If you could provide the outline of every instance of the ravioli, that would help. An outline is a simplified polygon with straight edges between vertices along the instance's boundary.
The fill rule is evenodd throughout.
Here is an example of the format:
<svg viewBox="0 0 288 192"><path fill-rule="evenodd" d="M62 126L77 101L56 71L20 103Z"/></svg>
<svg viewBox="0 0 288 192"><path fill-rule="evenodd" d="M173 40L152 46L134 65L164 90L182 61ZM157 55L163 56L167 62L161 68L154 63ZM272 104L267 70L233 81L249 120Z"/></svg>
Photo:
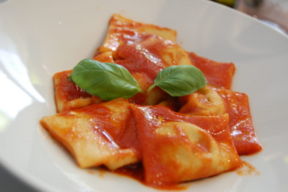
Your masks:
<svg viewBox="0 0 288 192"><path fill-rule="evenodd" d="M170 29L161 27L154 25L137 22L118 15L113 15L110 20L107 34L103 44L99 49L97 53L103 53L108 52L112 54L115 62L127 68L140 84L143 91L130 99L130 101L139 104L145 104L152 105L157 104L162 101L169 98L169 96L158 88L153 89L149 94L147 90L153 82L158 72L167 67L174 65L192 65L189 55L181 46L176 43L176 32Z"/></svg>
<svg viewBox="0 0 288 192"><path fill-rule="evenodd" d="M174 112L165 107L159 106L152 106L148 107L134 107L133 110L137 120L137 128L140 141L140 147L142 154L145 182L153 186L169 185L185 181L193 180L214 175L237 168L241 165L241 161L233 144L228 125L229 119L227 114L216 116L185 116Z"/></svg>
<svg viewBox="0 0 288 192"><path fill-rule="evenodd" d="M192 52L190 53L189 54L190 58L196 67L200 69L203 72L207 79L209 84L213 86L218 87L229 89L231 89L233 81L233 79L236 69L235 64L230 62L219 62L209 59L200 56Z"/></svg>
<svg viewBox="0 0 288 192"><path fill-rule="evenodd" d="M162 37L164 39L170 40L174 42L176 41L176 31L171 29L166 28L157 26L158 25L147 24L141 23L124 17L118 14L114 14L111 18L109 22L109 25L106 37L102 46L99 47L99 52L116 51L120 45L124 42L129 41L135 42L139 37L140 36L150 35L154 35Z"/></svg>
<svg viewBox="0 0 288 192"><path fill-rule="evenodd" d="M66 111L71 109L75 109L89 105L94 103L98 103L101 102L100 98L91 95L86 92L75 85L75 83L70 80L69 77L72 73L71 69L66 71L56 73L53 77L55 101L56 105L57 112L61 112Z"/></svg>
<svg viewBox="0 0 288 192"><path fill-rule="evenodd" d="M92 58L101 62L119 64L126 68L137 81L142 91L128 99L120 98L109 101L103 101L99 97L91 95L80 88L69 78L73 70L68 70L56 73L53 78L57 114L41 118L41 125L61 144L71 153L79 167L86 168L104 166L113 171L122 170L126 171L136 167L145 169L139 173L145 184L158 188L168 187L179 183L214 176L237 168L243 165L239 155L254 154L262 149L256 137L250 111L248 96L244 93L236 92L231 90L234 74L236 69L234 63L217 62L186 51L176 42L177 35L175 30L155 25L138 22L116 14L110 19L106 36L103 43ZM165 68L177 65L193 65L202 71L208 82L206 86L191 94L180 97L172 97L158 87L149 90L159 72ZM133 171L132 175L139 174Z"/></svg>
<svg viewBox="0 0 288 192"><path fill-rule="evenodd" d="M137 81L143 91L129 100L132 102L138 104L145 104L152 105L157 104L164 100L169 99L169 96L159 88L155 88L148 93L147 90L152 84L158 72L167 67L174 65L192 65L190 58L187 52L176 43L176 32L170 29L161 27L154 25L137 22L118 15L113 15L109 23L108 32L103 44L98 50L93 59L103 62L117 63L127 68ZM58 111L67 110L88 105L94 103L100 102L99 98L95 97L90 97L81 90L81 95L76 86L74 87L64 76L69 76L69 71L64 74L62 73L54 75L54 83L57 107ZM69 86L70 89L57 88L58 85ZM67 98L61 97L58 95L67 95ZM73 100L68 100L71 96ZM74 91L78 94L73 95Z"/></svg>
<svg viewBox="0 0 288 192"><path fill-rule="evenodd" d="M179 111L179 112L192 115L208 116L213 115L220 115L225 113L229 113L229 125L234 144L239 154L242 155L252 154L260 151L262 148L257 139L255 133L251 114L250 110L248 97L245 93L235 92L228 89L220 88L207 87L204 88L194 93L187 96L181 97L180 100L182 102L182 106Z"/></svg>
<svg viewBox="0 0 288 192"><path fill-rule="evenodd" d="M56 107L57 112L61 112L66 111L71 109L75 109L86 106L91 104L100 103L101 101L100 97L93 96L86 92L80 88L69 78L72 72L72 70L67 70L60 72L56 73L53 77L54 91ZM93 59L103 62L106 62L113 63L113 59L111 54L108 52L104 53L102 53L95 56L94 57Z"/></svg>
<svg viewBox="0 0 288 192"><path fill-rule="evenodd" d="M214 88L207 86L203 88L192 94L178 98L182 104L182 106L179 111L179 112L183 113L187 113L193 115L200 115L204 116L215 115L221 115L225 113L226 113L225 106L224 102L222 98Z"/></svg>
<svg viewBox="0 0 288 192"><path fill-rule="evenodd" d="M68 111L45 117L41 121L41 123L46 130L73 155L76 161L81 168L86 168L104 165L113 170L128 164L134 163L140 160L136 149L132 147L122 146L115 141L121 141L121 137L125 137L125 132L129 133L128 128L129 130L128 121L130 114L129 103L123 99L118 99L112 101L99 104L95 104L85 107Z"/></svg>
<svg viewBox="0 0 288 192"><path fill-rule="evenodd" d="M225 89L217 89L217 91L224 101L226 110L230 117L229 125L231 130L231 134L236 148L239 154L242 155L252 154L261 151L262 148L256 136L255 132L252 118L250 110L249 99L247 94L233 91Z"/></svg>

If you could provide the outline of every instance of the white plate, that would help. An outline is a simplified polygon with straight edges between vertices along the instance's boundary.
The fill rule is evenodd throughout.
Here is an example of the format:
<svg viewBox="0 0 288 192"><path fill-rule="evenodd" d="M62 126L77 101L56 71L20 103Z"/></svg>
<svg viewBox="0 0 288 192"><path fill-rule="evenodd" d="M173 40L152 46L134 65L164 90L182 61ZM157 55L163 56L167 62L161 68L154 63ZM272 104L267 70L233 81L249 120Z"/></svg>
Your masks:
<svg viewBox="0 0 288 192"><path fill-rule="evenodd" d="M234 86L235 90L245 92L250 95L251 105L258 136L264 147L264 151L258 154L243 158L259 170L260 175L240 176L233 172L191 183L187 190L200 192L247 191L288 191L288 138L288 91L287 87L288 79L288 38L278 33L255 20L232 10L205 0L120 0L92 0L78 1L64 0L60 1L54 0L45 1L33 0L20 1L6 0L0 0L0 143L0 161L15 174L33 186L43 191L59 191L80 192L95 191L99 192L112 191L154 191L132 179L111 174L89 173L78 168L68 154L54 142L38 123L41 116L53 114L55 110L51 77L56 72L72 68L78 61L86 57L90 57L102 41L106 30L108 20L112 13L119 13L130 18L147 23L151 23L176 29L179 35L179 42L187 49L212 59L235 62L238 68Z"/></svg>

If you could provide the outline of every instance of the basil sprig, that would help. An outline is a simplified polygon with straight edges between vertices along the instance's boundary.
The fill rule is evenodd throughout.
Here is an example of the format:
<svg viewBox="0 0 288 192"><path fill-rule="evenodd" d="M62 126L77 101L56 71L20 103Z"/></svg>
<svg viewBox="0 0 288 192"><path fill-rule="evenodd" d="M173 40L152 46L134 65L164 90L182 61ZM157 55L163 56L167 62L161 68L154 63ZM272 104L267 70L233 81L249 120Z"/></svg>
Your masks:
<svg viewBox="0 0 288 192"><path fill-rule="evenodd" d="M105 63L90 59L84 59L77 64L74 68L71 77L72 81L81 88L92 95L97 96L104 100L110 100L121 97L124 98L129 98L142 91L141 90L140 86L127 69L120 65L111 63ZM182 96L190 94L205 86L207 81L202 72L197 68L191 65L179 65L177 66L171 66L166 68L159 72L154 82L154 84L149 87L148 92L157 86L172 96Z"/></svg>
<svg viewBox="0 0 288 192"><path fill-rule="evenodd" d="M95 95L99 97L104 100L110 100L121 97L124 98L129 98L133 96L137 93L141 91L141 89L136 81L127 69L120 65L111 63L105 63L90 59L84 59L77 64L74 68L71 77L72 81L76 84L81 88L92 95Z"/></svg>
<svg viewBox="0 0 288 192"><path fill-rule="evenodd" d="M182 96L190 94L205 86L207 83L207 81L202 72L197 68L191 65L178 65L176 66L172 66L165 68L161 71L158 74L155 80L154 79L154 84L150 86L149 90L153 89L156 85L159 87L170 95L173 96Z"/></svg>

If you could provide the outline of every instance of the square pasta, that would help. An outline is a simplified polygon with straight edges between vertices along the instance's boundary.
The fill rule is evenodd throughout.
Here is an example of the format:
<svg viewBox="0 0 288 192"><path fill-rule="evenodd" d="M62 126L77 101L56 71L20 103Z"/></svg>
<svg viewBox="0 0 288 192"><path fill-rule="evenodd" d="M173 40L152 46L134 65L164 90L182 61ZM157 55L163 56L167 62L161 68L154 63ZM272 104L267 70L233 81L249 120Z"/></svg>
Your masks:
<svg viewBox="0 0 288 192"><path fill-rule="evenodd" d="M46 130L60 143L70 152L75 159L78 165L82 168L97 167L95 166L104 165L112 170L116 169L125 165L134 163L140 160L136 149L130 146L136 146L136 144L133 145L126 141L122 144L121 142L122 138L126 138L136 132L127 131L129 128L130 110L129 103L123 99L117 99L112 101L95 104L77 109L67 111L50 116L41 119L41 123Z"/></svg>
<svg viewBox="0 0 288 192"><path fill-rule="evenodd" d="M201 89L194 93L180 98L180 102L182 103L182 106L178 112L193 115L207 116L214 115L221 115L225 113L229 114L229 125L234 144L239 154L239 155L243 155L252 154L260 151L262 148L257 139L256 136L250 110L249 99L247 94L233 91L228 89L222 88L215 88L207 86Z"/></svg>
<svg viewBox="0 0 288 192"><path fill-rule="evenodd" d="M174 112L163 106L149 106L144 107L133 107L133 112L137 121L136 121L144 170L145 182L149 185L160 187L175 184L180 182L198 179L215 175L237 168L241 165L241 161L233 144L228 125L229 119L227 114L216 116L187 116Z"/></svg>

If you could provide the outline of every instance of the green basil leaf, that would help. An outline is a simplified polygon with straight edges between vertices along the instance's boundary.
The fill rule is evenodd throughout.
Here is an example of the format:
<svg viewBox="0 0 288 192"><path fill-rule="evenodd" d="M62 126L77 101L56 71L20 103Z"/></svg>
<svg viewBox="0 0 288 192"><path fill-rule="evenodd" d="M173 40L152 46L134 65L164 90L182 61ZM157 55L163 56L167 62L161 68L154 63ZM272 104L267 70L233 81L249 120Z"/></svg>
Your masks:
<svg viewBox="0 0 288 192"><path fill-rule="evenodd" d="M121 97L124 98L129 98L133 96L137 93L141 91L141 89L136 81L127 69L120 65L111 63L105 63L90 59L84 59L77 64L74 68L71 77L72 81L81 88L92 95L97 96L104 100L110 100Z"/></svg>
<svg viewBox="0 0 288 192"><path fill-rule="evenodd" d="M165 68L161 71L158 74L155 80L154 79L154 84L147 90L150 90L157 86L159 87L170 95L173 96L182 96L190 94L205 86L207 83L207 81L202 72L197 68L191 65L179 65L175 66L172 66Z"/></svg>

